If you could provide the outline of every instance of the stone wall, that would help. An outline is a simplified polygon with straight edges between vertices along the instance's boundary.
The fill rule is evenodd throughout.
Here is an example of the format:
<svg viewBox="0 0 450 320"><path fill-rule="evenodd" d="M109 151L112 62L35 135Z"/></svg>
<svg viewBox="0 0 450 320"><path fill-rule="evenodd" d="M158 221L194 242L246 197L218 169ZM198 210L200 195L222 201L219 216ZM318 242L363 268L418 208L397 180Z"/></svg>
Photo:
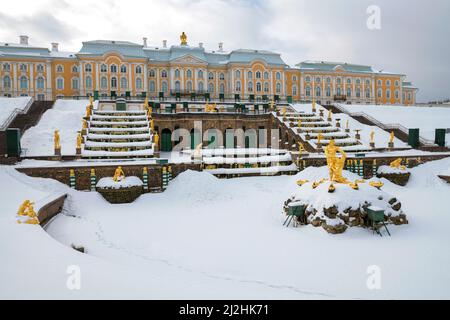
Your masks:
<svg viewBox="0 0 450 320"><path fill-rule="evenodd" d="M61 212L62 208L63 208L65 199L66 199L67 195L63 195L42 207L38 212L38 216L40 223L41 226L44 227L46 223L47 223L56 215Z"/></svg>

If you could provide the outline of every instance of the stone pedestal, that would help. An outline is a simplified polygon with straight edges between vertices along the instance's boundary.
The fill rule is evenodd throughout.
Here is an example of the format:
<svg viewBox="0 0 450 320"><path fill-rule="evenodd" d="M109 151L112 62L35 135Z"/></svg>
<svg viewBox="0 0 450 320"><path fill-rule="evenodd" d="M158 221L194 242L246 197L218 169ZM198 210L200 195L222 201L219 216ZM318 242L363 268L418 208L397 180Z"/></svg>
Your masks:
<svg viewBox="0 0 450 320"><path fill-rule="evenodd" d="M350 133L350 129L345 129L345 133Z"/></svg>
<svg viewBox="0 0 450 320"><path fill-rule="evenodd" d="M84 136L87 134L87 130L86 129L82 129L81 131L81 135Z"/></svg>
<svg viewBox="0 0 450 320"><path fill-rule="evenodd" d="M332 118L327 118L327 120L328 122L332 122Z"/></svg>
<svg viewBox="0 0 450 320"><path fill-rule="evenodd" d="M374 142L370 142L370 146L371 148L375 148L375 143Z"/></svg>
<svg viewBox="0 0 450 320"><path fill-rule="evenodd" d="M54 149L55 155L56 156L61 156L61 150L59 147L58 149L56 148Z"/></svg>
<svg viewBox="0 0 450 320"><path fill-rule="evenodd" d="M309 133L306 133L305 138L308 142L310 140L310 136Z"/></svg>
<svg viewBox="0 0 450 320"><path fill-rule="evenodd" d="M76 148L76 155L81 155L81 148Z"/></svg>
<svg viewBox="0 0 450 320"><path fill-rule="evenodd" d="M355 139L359 141L360 139L361 141L361 137L359 133L358 133L355 135Z"/></svg>
<svg viewBox="0 0 450 320"><path fill-rule="evenodd" d="M341 127L340 120L336 120L336 122L335 126L338 128L340 128Z"/></svg>
<svg viewBox="0 0 450 320"><path fill-rule="evenodd" d="M394 143L393 142L389 142L388 144L388 148L392 149L393 147L394 149Z"/></svg>
<svg viewBox="0 0 450 320"><path fill-rule="evenodd" d="M322 144L320 143L317 144L317 149L323 149L322 148ZM319 150L319 151L320 151L321 150Z"/></svg>
<svg viewBox="0 0 450 320"><path fill-rule="evenodd" d="M322 118L324 116L324 112L322 108L319 112L319 114Z"/></svg>

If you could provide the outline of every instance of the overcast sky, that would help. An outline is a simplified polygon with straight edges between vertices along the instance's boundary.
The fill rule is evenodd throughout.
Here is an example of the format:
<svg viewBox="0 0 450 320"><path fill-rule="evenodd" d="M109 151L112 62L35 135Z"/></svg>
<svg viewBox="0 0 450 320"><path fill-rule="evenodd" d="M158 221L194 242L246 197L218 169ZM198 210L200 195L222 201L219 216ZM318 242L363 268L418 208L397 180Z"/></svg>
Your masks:
<svg viewBox="0 0 450 320"><path fill-rule="evenodd" d="M93 1L85 0L2 0L0 8L0 41L17 43L19 34L30 35L30 44L50 47L50 42L59 42L61 51L79 51L83 40L107 39L126 40L141 43L143 37L148 37L150 45L160 46L163 39L168 39L169 45L179 43L179 34L185 30L190 45L197 45L202 41L208 50L216 50L218 42L223 42L226 50L245 48L273 50L282 54L282 58L290 65L306 60L328 60L370 65L388 71L403 73L420 88L418 101L450 98L450 1L446 0L273 0L100 0ZM367 9L371 4L380 7L381 30L370 30L367 26Z"/></svg>

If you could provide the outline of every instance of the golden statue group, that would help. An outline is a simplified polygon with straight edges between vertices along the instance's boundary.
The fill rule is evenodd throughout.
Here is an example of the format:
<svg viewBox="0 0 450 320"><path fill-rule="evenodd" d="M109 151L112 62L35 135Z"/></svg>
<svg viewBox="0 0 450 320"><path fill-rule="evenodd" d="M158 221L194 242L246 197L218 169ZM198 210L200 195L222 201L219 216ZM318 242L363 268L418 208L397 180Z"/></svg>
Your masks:
<svg viewBox="0 0 450 320"><path fill-rule="evenodd" d="M125 177L124 171L123 171L121 166L118 166L115 171L113 178L114 182L118 182L122 181Z"/></svg>
<svg viewBox="0 0 450 320"><path fill-rule="evenodd" d="M26 217L26 221L21 219L17 220L17 223L32 224L40 224L37 214L34 209L34 203L29 200L25 200L21 205L19 208L17 215L20 217Z"/></svg>

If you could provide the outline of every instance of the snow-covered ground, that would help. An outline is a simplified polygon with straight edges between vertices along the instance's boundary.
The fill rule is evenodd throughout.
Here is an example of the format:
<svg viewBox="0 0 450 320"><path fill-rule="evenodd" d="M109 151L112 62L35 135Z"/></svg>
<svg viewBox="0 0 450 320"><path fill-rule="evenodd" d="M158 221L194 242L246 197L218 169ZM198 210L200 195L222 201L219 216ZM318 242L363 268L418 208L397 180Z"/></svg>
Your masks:
<svg viewBox="0 0 450 320"><path fill-rule="evenodd" d="M24 110L24 109L32 99L31 97L16 97L12 98L4 97L0 97L0 126L1 128L4 124L13 113L15 109Z"/></svg>
<svg viewBox="0 0 450 320"><path fill-rule="evenodd" d="M82 119L86 112L86 107L90 102L87 100L57 100L52 109L45 112L37 125L27 130L21 140L21 145L24 150L22 155L29 156L49 156L54 155L54 144L53 140L55 130L60 130L61 148L62 155L75 155L76 151L76 144L77 132L81 130L82 126ZM94 101L94 108L97 107L98 101Z"/></svg>
<svg viewBox="0 0 450 320"><path fill-rule="evenodd" d="M407 128L420 128L420 136L430 140L434 141L435 137L435 129L445 129L450 128L450 108L440 107L421 107L403 106L381 105L347 105L341 104L341 106L352 112L363 112L373 117L384 124L400 124ZM448 146L450 143L450 132L446 136L446 142Z"/></svg>
<svg viewBox="0 0 450 320"><path fill-rule="evenodd" d="M164 193L143 195L132 204L110 205L96 192L78 192L51 180L30 178L14 171L12 167L0 167L0 184L4 192L0 193L0 233L2 237L0 244L0 298L205 298L301 299L322 298L386 298L450 298L450 254L447 247L450 242L448 204L449 186L435 176L450 168L449 159L427 163L411 170L412 174L407 187L399 187L385 180L383 190L398 197L411 224L397 227L390 226L392 237L379 237L364 229L352 228L342 235L329 235L323 229L310 226L295 228L283 227L282 203L297 190L296 181L300 179L316 180L327 176L327 168L309 168L295 176L259 177L219 180L207 173L187 171L174 179ZM19 204L26 198L41 203L64 192L69 194L64 211L47 226L48 234L38 226L15 224L14 217ZM381 272L381 290L369 290L366 285L368 266L379 265ZM67 267L73 265L79 266L81 273L81 290L70 290L65 286L68 278ZM82 254L70 248L72 244L85 247L87 254Z"/></svg>

